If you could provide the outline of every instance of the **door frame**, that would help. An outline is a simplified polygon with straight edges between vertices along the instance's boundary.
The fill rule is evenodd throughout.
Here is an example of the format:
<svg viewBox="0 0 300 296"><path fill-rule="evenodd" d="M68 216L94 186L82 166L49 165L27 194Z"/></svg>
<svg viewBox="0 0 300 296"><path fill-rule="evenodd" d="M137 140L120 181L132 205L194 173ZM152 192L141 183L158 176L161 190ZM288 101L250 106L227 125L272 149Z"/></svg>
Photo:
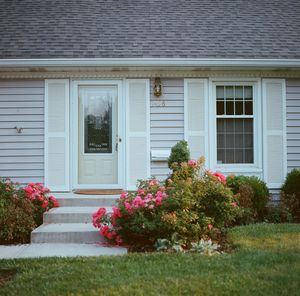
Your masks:
<svg viewBox="0 0 300 296"><path fill-rule="evenodd" d="M124 101L125 97L123 94L123 84L122 80L106 80L102 79L100 80L72 80L71 87L71 142L71 162L70 160L71 167L71 171L72 189L123 189L125 185L125 145L126 141L125 136L125 103ZM82 85L85 86L93 85L94 86L102 86L106 85L111 86L117 86L118 96L117 112L118 114L118 124L117 129L118 137L122 139L122 143L118 143L118 184L78 184L78 131L79 131L78 127L79 123L78 120L79 116L78 111L78 87Z"/></svg>

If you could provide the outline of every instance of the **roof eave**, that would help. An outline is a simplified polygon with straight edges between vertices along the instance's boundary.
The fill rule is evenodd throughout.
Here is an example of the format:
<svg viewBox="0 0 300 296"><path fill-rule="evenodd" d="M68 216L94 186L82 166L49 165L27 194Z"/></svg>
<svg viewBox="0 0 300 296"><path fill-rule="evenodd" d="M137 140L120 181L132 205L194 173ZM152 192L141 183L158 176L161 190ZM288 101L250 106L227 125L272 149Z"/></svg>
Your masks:
<svg viewBox="0 0 300 296"><path fill-rule="evenodd" d="M38 58L36 59L0 59L0 67L9 67L13 68L18 67L75 67L81 66L86 67L166 67L238 67L253 68L257 67L264 68L300 68L300 59L216 59L200 59L178 58Z"/></svg>

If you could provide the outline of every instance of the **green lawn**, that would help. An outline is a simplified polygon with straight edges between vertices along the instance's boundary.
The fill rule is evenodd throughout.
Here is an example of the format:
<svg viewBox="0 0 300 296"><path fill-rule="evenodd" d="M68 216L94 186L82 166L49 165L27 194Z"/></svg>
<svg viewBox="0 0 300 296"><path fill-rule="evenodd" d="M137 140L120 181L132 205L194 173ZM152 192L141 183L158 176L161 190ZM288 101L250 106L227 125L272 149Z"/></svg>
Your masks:
<svg viewBox="0 0 300 296"><path fill-rule="evenodd" d="M17 273L13 280L0 290L0 295L159 295L290 295L299 295L300 291L300 224L261 224L235 228L230 231L230 236L236 247L236 251L231 254L219 255L212 257L206 257L196 254L132 254L122 257L63 259L34 259L4 260L0 261L0 269L16 269Z"/></svg>

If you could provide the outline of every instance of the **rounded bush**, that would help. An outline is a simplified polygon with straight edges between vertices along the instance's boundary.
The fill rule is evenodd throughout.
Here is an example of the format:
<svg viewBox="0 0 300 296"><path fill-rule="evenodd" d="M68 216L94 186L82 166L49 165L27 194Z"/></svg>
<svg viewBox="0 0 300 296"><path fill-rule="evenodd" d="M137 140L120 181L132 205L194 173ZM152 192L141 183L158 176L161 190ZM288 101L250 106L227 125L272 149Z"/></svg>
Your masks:
<svg viewBox="0 0 300 296"><path fill-rule="evenodd" d="M188 162L188 161L190 158L190 152L188 147L188 143L186 141L182 140L183 141L180 141L172 147L170 157L169 155L168 162L168 166L170 169L174 169L173 164L176 163L179 165L184 162Z"/></svg>
<svg viewBox="0 0 300 296"><path fill-rule="evenodd" d="M286 206L289 211L292 215L296 221L300 221L300 169L295 169L288 173L287 175L284 183L281 189L281 200L284 206Z"/></svg>
<svg viewBox="0 0 300 296"><path fill-rule="evenodd" d="M239 203L242 208L248 209L248 214L253 215L253 219L257 221L263 221L264 218L267 212L267 205L270 198L270 194L265 182L264 182L257 177L253 176L231 176L227 178L227 184L232 190L234 194L239 194L240 203ZM249 215L248 215L247 220L249 220Z"/></svg>

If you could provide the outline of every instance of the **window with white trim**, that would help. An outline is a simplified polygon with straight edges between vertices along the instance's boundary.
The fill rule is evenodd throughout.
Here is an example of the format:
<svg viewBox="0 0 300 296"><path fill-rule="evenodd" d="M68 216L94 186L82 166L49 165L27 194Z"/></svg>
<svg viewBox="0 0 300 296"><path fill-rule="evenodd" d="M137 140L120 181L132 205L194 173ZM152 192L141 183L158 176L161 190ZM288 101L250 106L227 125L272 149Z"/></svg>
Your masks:
<svg viewBox="0 0 300 296"><path fill-rule="evenodd" d="M216 121L217 143L217 164L254 164L254 120L253 87L252 85L230 84L222 85L216 84Z"/></svg>

